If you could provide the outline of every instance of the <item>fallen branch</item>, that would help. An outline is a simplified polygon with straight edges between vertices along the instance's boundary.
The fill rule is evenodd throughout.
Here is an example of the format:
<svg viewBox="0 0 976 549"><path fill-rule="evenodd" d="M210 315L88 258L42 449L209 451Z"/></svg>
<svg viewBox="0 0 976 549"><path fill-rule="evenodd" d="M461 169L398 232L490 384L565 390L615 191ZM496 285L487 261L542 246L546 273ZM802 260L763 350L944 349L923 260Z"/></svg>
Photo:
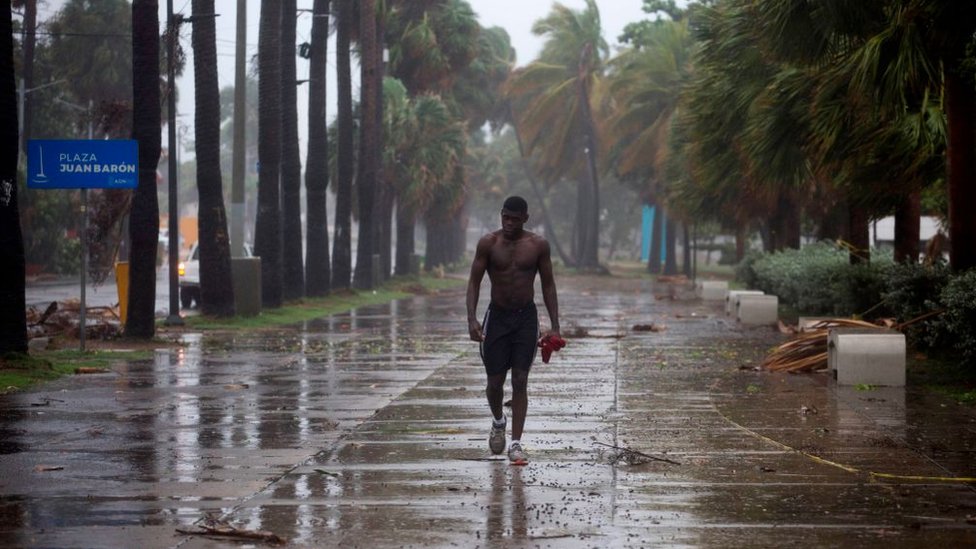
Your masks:
<svg viewBox="0 0 976 549"><path fill-rule="evenodd" d="M188 535L198 535L227 537L239 539L255 540L278 545L284 544L285 540L272 532L260 530L249 530L239 529L226 524L219 524L214 526L203 525L199 526L194 530L190 530L177 528L176 531L181 534Z"/></svg>
<svg viewBox="0 0 976 549"><path fill-rule="evenodd" d="M632 449L599 442L594 442L594 444L629 453L649 459L656 461L664 462L676 465L681 465L681 463L672 460L651 455L638 451Z"/></svg>

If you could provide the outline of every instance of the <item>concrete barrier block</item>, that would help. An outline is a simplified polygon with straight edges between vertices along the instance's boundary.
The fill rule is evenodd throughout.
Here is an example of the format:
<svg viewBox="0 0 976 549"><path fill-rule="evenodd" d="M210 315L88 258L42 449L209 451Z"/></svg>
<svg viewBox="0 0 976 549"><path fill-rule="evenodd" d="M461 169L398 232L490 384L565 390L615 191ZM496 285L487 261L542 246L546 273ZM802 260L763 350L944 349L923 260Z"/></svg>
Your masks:
<svg viewBox="0 0 976 549"><path fill-rule="evenodd" d="M732 315L737 310L738 304L738 296L745 295L764 295L764 292L755 290L729 290L726 300L726 315Z"/></svg>
<svg viewBox="0 0 976 549"><path fill-rule="evenodd" d="M262 306L261 291L261 261L259 257L232 257L231 262L236 314L240 316L257 316L261 311Z"/></svg>
<svg viewBox="0 0 976 549"><path fill-rule="evenodd" d="M862 328L831 328L828 333L828 370L839 385L856 385L860 384L899 387L905 385L906 373L906 343L904 334L893 330Z"/></svg>
<svg viewBox="0 0 976 549"><path fill-rule="evenodd" d="M728 290L728 281L701 281L700 299L711 301L725 301Z"/></svg>
<svg viewBox="0 0 976 549"><path fill-rule="evenodd" d="M775 324L778 320L778 297L773 295L740 295L738 298L738 306L736 310L736 317L738 321L745 325L764 325Z"/></svg>

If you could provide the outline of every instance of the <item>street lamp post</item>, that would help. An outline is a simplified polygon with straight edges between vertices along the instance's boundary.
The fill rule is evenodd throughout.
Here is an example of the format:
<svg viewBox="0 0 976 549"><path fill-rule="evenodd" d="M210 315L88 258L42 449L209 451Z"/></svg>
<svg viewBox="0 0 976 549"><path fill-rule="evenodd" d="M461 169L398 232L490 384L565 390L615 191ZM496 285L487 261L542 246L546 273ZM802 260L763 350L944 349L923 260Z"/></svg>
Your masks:
<svg viewBox="0 0 976 549"><path fill-rule="evenodd" d="M80 288L79 331L79 346L81 351L86 351L86 329L87 323L86 312L87 306L86 295L88 260L89 251L87 238L89 217L88 204L88 188L81 187L81 202L82 224L80 239L81 243ZM88 140L94 139L93 128L93 101L89 100L87 108L75 104L56 97L55 101L75 110L86 113L87 123L87 134Z"/></svg>

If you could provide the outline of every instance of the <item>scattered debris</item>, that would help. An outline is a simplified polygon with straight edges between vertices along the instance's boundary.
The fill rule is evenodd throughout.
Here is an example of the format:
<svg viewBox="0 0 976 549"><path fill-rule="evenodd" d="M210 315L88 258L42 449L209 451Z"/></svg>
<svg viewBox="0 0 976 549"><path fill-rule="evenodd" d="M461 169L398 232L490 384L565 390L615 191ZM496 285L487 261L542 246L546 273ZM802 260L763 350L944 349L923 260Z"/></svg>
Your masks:
<svg viewBox="0 0 976 549"><path fill-rule="evenodd" d="M78 367L74 369L74 374L99 374L108 373L111 371L105 368L89 367Z"/></svg>
<svg viewBox="0 0 976 549"><path fill-rule="evenodd" d="M589 333L587 329L583 327L579 326L573 326L564 331L560 334L568 338L583 338L588 337Z"/></svg>
<svg viewBox="0 0 976 549"><path fill-rule="evenodd" d="M804 405L800 407L799 414L802 415L815 415L819 413L818 409L814 406L809 407Z"/></svg>
<svg viewBox="0 0 976 549"><path fill-rule="evenodd" d="M644 463L648 461L656 461L668 463L675 465L681 465L681 463L665 458L658 457L628 448L613 445L599 442L594 442L594 444L602 446L619 451L619 453L611 457L612 462L626 461L629 464L634 465ZM644 458L642 461L640 458Z"/></svg>
<svg viewBox="0 0 976 549"><path fill-rule="evenodd" d="M53 302L43 311L39 311L35 306L28 307L26 314L29 339L47 338L59 335L67 335L71 337L79 337L80 313L80 300L72 299L61 302ZM122 325L117 307L98 306L100 307L86 307L86 337L92 339L112 339L120 336L122 332ZM42 341L38 341L35 346L40 348Z"/></svg>
<svg viewBox="0 0 976 549"><path fill-rule="evenodd" d="M335 478L337 478L340 476L339 473L332 472L321 469L315 468L317 469L314 469L315 472L321 474Z"/></svg>
<svg viewBox="0 0 976 549"><path fill-rule="evenodd" d="M36 465L33 469L34 472L40 472L59 471L65 468L62 466Z"/></svg>
<svg viewBox="0 0 976 549"><path fill-rule="evenodd" d="M181 534L188 535L196 535L234 538L244 540L254 540L276 545L282 545L286 543L286 540L271 532L262 530L254 530L240 529L233 526L226 522L208 517L203 524L197 526L193 529L187 529L177 528L176 531Z"/></svg>
<svg viewBox="0 0 976 549"><path fill-rule="evenodd" d="M654 324L653 322L649 324L635 324L632 328L633 331L638 332L660 332L666 329L666 326Z"/></svg>

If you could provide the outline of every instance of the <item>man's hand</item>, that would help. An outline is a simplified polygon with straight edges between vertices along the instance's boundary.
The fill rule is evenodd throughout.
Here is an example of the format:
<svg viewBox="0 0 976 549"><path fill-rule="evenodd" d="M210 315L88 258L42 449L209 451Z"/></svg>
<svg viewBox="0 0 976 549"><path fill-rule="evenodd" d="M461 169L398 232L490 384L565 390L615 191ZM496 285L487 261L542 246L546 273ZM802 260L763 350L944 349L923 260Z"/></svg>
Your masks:
<svg viewBox="0 0 976 549"><path fill-rule="evenodd" d="M480 342L484 341L484 337L481 324L477 320L469 321L469 334L472 341Z"/></svg>
<svg viewBox="0 0 976 549"><path fill-rule="evenodd" d="M538 345L541 349L543 363L548 363L553 353L565 347L566 343L559 335L558 330L550 330L546 335L539 340Z"/></svg>

